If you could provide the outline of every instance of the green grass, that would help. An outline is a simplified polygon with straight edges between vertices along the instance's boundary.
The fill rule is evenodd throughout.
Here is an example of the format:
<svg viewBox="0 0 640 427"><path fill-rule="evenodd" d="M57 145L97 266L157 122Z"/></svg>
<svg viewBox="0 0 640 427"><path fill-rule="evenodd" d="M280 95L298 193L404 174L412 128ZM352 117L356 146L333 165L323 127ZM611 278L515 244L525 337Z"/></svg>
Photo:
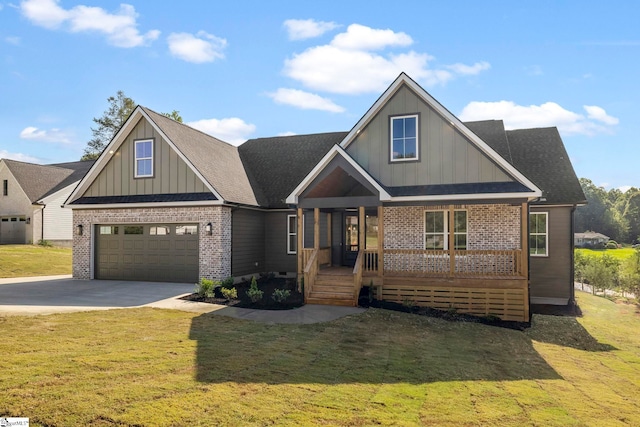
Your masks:
<svg viewBox="0 0 640 427"><path fill-rule="evenodd" d="M635 306L620 304L579 292L584 318L535 316L531 329L521 332L477 324L459 323L376 309L328 323L312 325L268 325L222 317L156 309L117 310L32 317L0 317L2 356L0 360L0 415L30 417L31 425L66 426L161 425L192 426L227 425L420 425L449 426L607 426L640 425L640 318Z"/></svg>
<svg viewBox="0 0 640 427"><path fill-rule="evenodd" d="M577 248L575 252L580 252L589 257L598 257L604 254L611 256L620 260L626 259L632 256L637 250L632 248L608 249L603 249L595 250L591 249Z"/></svg>
<svg viewBox="0 0 640 427"><path fill-rule="evenodd" d="M71 274L72 268L72 251L70 248L48 247L33 245L0 245L0 278L26 277L37 276L56 275Z"/></svg>

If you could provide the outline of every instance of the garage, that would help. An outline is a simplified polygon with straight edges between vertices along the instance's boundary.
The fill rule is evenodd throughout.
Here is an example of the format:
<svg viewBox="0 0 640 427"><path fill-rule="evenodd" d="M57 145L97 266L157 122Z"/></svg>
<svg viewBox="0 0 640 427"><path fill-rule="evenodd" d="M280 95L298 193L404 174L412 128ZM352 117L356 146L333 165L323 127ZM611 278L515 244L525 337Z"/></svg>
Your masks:
<svg viewBox="0 0 640 427"><path fill-rule="evenodd" d="M110 224L95 226L95 279L196 283L199 279L199 251L198 224Z"/></svg>
<svg viewBox="0 0 640 427"><path fill-rule="evenodd" d="M14 216L12 217L4 217L0 218L0 244L26 244L26 225L25 217L18 217Z"/></svg>

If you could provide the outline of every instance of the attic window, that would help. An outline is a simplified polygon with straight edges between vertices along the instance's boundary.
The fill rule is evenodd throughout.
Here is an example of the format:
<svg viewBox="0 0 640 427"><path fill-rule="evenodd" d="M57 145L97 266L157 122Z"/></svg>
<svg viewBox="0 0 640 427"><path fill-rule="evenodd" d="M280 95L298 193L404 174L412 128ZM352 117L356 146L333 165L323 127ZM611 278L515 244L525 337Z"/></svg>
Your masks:
<svg viewBox="0 0 640 427"><path fill-rule="evenodd" d="M4 179L6 180L3 180L3 194L4 196L8 196L8 180Z"/></svg>
<svg viewBox="0 0 640 427"><path fill-rule="evenodd" d="M418 160L418 122L419 116L416 114L412 115L390 117L390 159L392 162L401 161L407 161Z"/></svg>
<svg viewBox="0 0 640 427"><path fill-rule="evenodd" d="M135 178L148 177L153 177L153 142L152 138L147 140L139 140L135 141Z"/></svg>

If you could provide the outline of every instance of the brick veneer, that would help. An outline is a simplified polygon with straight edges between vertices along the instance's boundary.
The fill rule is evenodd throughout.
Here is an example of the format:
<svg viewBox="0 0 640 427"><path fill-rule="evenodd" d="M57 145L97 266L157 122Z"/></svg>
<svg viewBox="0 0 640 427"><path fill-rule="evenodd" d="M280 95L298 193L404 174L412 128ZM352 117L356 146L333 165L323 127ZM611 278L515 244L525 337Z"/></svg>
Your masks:
<svg viewBox="0 0 640 427"><path fill-rule="evenodd" d="M454 210L466 210L468 223L467 250L508 250L520 248L520 206L512 206L504 204L488 204L484 205L455 205ZM384 207L384 243L386 249L424 249L424 211L429 210L447 210L449 206L410 206L408 207Z"/></svg>
<svg viewBox="0 0 640 427"><path fill-rule="evenodd" d="M129 209L119 209L73 210L73 277L80 279L91 279L92 236L95 224L176 223L199 223L199 276L219 280L231 276L231 208L222 206L204 207L145 208ZM204 234L205 225L211 221L213 227L211 236ZM79 224L83 225L83 236L78 236L76 231Z"/></svg>

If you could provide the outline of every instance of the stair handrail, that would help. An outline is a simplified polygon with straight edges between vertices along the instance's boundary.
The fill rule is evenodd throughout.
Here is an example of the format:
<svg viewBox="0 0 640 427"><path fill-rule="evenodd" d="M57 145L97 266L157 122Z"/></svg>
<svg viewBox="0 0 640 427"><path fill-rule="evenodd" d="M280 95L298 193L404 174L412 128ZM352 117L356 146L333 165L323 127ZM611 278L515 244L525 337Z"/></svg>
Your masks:
<svg viewBox="0 0 640 427"><path fill-rule="evenodd" d="M364 255L364 250L359 250L355 263L353 271L354 281L354 301L357 306L357 304L361 288L362 286L362 279Z"/></svg>
<svg viewBox="0 0 640 427"><path fill-rule="evenodd" d="M315 283L316 278L318 273L318 249L314 249L304 269L304 298L306 303L308 298Z"/></svg>

